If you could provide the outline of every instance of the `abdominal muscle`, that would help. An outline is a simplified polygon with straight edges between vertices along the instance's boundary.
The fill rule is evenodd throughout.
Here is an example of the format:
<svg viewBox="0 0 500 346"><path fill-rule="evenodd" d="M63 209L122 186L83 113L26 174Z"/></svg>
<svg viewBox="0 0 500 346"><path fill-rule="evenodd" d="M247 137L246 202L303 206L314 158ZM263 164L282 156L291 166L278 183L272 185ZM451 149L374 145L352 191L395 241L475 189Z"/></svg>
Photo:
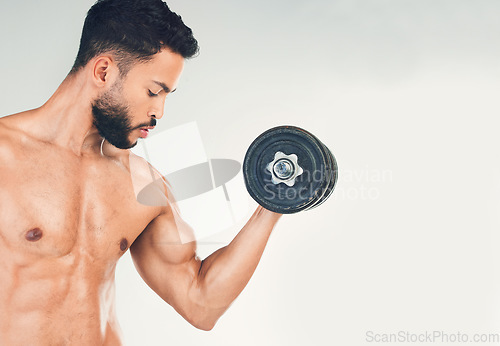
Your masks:
<svg viewBox="0 0 500 346"><path fill-rule="evenodd" d="M85 259L86 256L76 256L72 253L60 258L39 258L32 263L15 264L15 259L0 256L0 286L0 345L93 345L121 345L120 331L116 319L114 308L114 265L106 265Z"/></svg>

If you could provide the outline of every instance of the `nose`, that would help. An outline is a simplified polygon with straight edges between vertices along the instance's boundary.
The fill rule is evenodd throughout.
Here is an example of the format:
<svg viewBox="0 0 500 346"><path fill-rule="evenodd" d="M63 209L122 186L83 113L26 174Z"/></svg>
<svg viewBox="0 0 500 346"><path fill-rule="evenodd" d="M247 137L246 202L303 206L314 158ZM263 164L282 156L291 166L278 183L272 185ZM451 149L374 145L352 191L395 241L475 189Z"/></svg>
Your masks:
<svg viewBox="0 0 500 346"><path fill-rule="evenodd" d="M159 120L160 119L163 117L163 110L159 111L157 111L152 115L153 117L154 118Z"/></svg>
<svg viewBox="0 0 500 346"><path fill-rule="evenodd" d="M160 120L163 116L163 107L161 108L158 107L150 112L150 116L154 119Z"/></svg>
<svg viewBox="0 0 500 346"><path fill-rule="evenodd" d="M166 97L157 97L150 112L151 117L158 120L162 118L164 113L164 109L165 105Z"/></svg>

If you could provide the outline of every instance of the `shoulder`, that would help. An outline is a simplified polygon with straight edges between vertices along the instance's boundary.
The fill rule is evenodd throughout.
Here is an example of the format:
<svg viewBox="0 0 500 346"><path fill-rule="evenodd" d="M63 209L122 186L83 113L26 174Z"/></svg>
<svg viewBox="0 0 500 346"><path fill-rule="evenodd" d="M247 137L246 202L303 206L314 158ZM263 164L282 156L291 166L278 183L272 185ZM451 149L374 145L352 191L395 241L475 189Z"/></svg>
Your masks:
<svg viewBox="0 0 500 346"><path fill-rule="evenodd" d="M171 208L175 208L175 201L170 184L160 172L151 164L143 158L129 151L128 159L131 177L138 200L142 204L162 207L162 214Z"/></svg>
<svg viewBox="0 0 500 346"><path fill-rule="evenodd" d="M136 178L146 178L150 180L156 180L163 179L161 175L147 160L142 157L135 154L128 149L128 156L131 174Z"/></svg>
<svg viewBox="0 0 500 346"><path fill-rule="evenodd" d="M0 135L1 133L0 139L6 139L6 137L8 137L9 132L18 130L17 129L17 127L12 126L13 120L15 120L11 114L10 116L6 116L0 117Z"/></svg>
<svg viewBox="0 0 500 346"><path fill-rule="evenodd" d="M26 142L25 136L23 132L16 129L16 128L8 126L4 120L4 118L0 118L0 180L3 182L8 181L12 175L16 175L19 165L26 162L26 151L24 143Z"/></svg>
<svg viewBox="0 0 500 346"><path fill-rule="evenodd" d="M153 165L143 158L130 152L129 158L129 162L131 174L138 201L142 204L149 205L160 206L160 211L157 217L150 223L155 224L174 223L177 229L176 234L178 237L180 235L184 242L192 242L194 239L194 234L191 228L182 218L181 213L170 184L167 180Z"/></svg>
<svg viewBox="0 0 500 346"><path fill-rule="evenodd" d="M37 110L29 110L18 113L4 116L0 116L0 128L4 129L9 129L12 131L20 131L29 119L32 118L36 111Z"/></svg>
<svg viewBox="0 0 500 346"><path fill-rule="evenodd" d="M29 120L33 118L34 110L14 114L0 117L0 139L3 139L3 144L11 143L13 144L26 142L30 139L29 132L30 131L26 131L31 128L33 124Z"/></svg>
<svg viewBox="0 0 500 346"><path fill-rule="evenodd" d="M37 110L31 110L6 116L0 118L0 159L5 158L5 155L12 154L14 151L18 160L29 152L35 152L39 150L41 142L37 137L33 135L32 131L36 128L34 120L36 119L37 114Z"/></svg>
<svg viewBox="0 0 500 346"><path fill-rule="evenodd" d="M16 152L20 149L22 141L25 136L16 126L12 126L12 116L0 118L0 159L2 162L7 161L11 162L17 157Z"/></svg>
<svg viewBox="0 0 500 346"><path fill-rule="evenodd" d="M153 165L143 158L130 152L129 157L129 162L131 175L138 200L141 204L161 206L158 214L148 225L136 242L134 242L134 249L141 248L140 244L147 244L148 248L153 244L162 244L162 250L167 243L175 245L169 250L168 263L183 262L192 257L196 246L194 232L192 228L183 219L171 190L171 186L165 178ZM143 242L143 239L149 239L150 241Z"/></svg>

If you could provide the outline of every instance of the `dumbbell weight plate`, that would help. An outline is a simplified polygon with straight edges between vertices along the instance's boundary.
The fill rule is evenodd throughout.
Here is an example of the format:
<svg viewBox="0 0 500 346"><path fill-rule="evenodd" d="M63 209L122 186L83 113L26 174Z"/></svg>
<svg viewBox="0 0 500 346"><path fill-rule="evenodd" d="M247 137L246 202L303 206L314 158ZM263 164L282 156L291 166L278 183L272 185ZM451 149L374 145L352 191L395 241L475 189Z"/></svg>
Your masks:
<svg viewBox="0 0 500 346"><path fill-rule="evenodd" d="M252 197L265 208L278 213L285 214L295 213L306 209L319 201L327 190L328 162L330 158L319 140L303 129L291 126L279 126L265 132L255 139L246 153L243 165L243 172L247 189ZM283 182L277 183L273 182L273 176L269 168L271 163L275 163L278 152L288 158L296 155L298 165L302 172L294 181L292 187Z"/></svg>
<svg viewBox="0 0 500 346"><path fill-rule="evenodd" d="M329 160L329 171L327 179L325 180L326 186L325 191L319 200L308 208L307 211L317 207L326 201L331 195L333 191L337 181L338 177L338 167L335 158L329 149L323 143L324 150L328 154Z"/></svg>
<svg viewBox="0 0 500 346"><path fill-rule="evenodd" d="M333 156L327 147L320 141L316 138L317 142L322 148L325 155L327 159L326 164L326 171L325 176L323 179L323 183L322 192L318 194L314 201L313 200L306 210L312 209L324 202L330 195L333 190L333 186L335 185L336 179L336 175L337 171L336 162Z"/></svg>

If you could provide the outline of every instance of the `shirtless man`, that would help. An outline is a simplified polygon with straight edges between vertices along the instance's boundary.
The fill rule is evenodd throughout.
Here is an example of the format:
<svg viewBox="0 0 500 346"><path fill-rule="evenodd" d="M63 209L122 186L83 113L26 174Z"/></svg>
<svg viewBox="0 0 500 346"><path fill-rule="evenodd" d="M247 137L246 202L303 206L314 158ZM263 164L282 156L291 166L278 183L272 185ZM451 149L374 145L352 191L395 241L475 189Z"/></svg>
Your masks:
<svg viewBox="0 0 500 346"><path fill-rule="evenodd" d="M146 180L151 171L146 163L128 151L161 119L166 95L176 89L185 59L194 55L198 48L191 31L161 0L101 0L90 9L85 22L79 52L73 69L50 99L40 108L0 118L0 345L121 345L121 338L114 307L114 274L117 261L130 248L136 268L147 284L191 324L203 330L210 330L248 282L256 267L272 230L280 216L260 207L231 243L202 261L196 255L196 242L182 243L181 236L193 231L182 222L165 183L160 186L166 203L154 207L138 203L132 181Z"/></svg>

